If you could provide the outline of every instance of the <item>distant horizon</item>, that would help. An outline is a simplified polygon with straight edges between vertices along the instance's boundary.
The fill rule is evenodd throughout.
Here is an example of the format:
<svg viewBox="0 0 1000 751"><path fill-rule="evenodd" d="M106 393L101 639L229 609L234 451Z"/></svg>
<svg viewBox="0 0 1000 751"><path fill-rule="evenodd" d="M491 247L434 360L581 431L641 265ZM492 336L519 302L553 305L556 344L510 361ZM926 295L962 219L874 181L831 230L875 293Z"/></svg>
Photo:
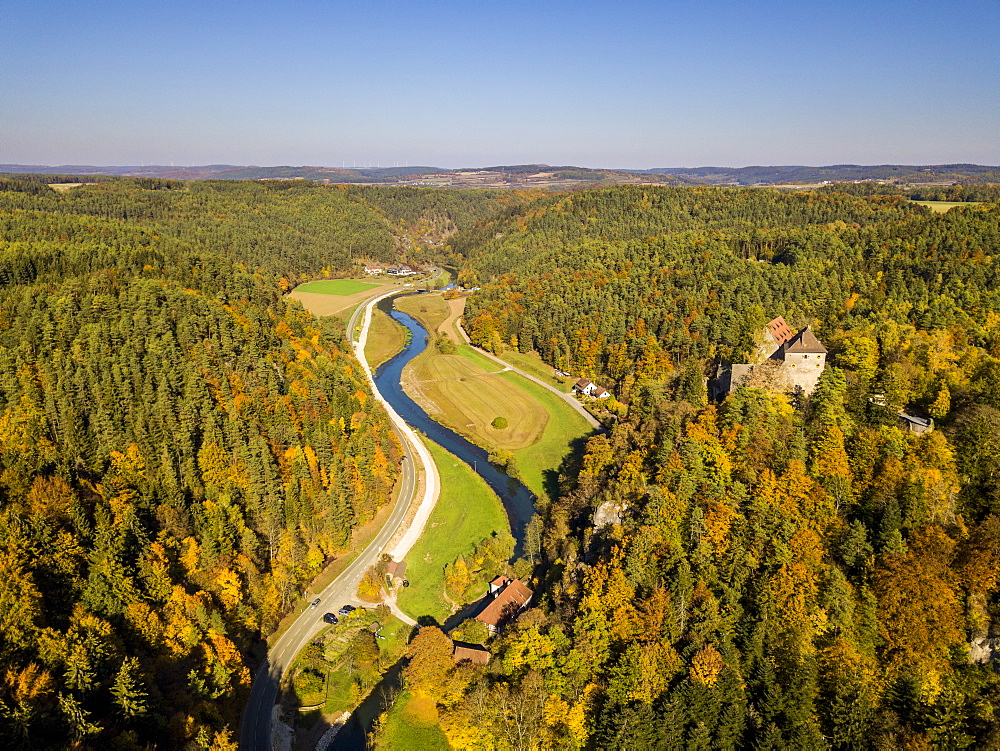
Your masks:
<svg viewBox="0 0 1000 751"><path fill-rule="evenodd" d="M1000 170L1000 164L968 161L944 161L904 162L879 161L866 163L858 162L802 163L780 162L759 162L736 165L715 163L686 166L623 167L619 166L591 166L581 163L529 162L515 162L474 165L470 164L454 167L423 163L383 165L341 166L316 162L296 164L292 163L236 163L212 161L203 163L180 164L160 162L153 162L142 164L77 162L55 163L0 162L0 171L5 167L35 168L142 169L160 168L164 169L247 168L270 169L284 168L297 169L323 169L352 171L367 170L415 169L422 168L449 171L476 170L535 166L556 169L574 168L598 171L651 171L715 169L736 170L755 168L797 168L816 169L846 167L872 168L877 167L938 167L961 166L994 168Z"/></svg>
<svg viewBox="0 0 1000 751"><path fill-rule="evenodd" d="M0 163L32 165L341 165L441 165L440 170L504 164L615 165L588 169L690 169L705 165L1000 164L1000 61L995 53L1000 4L993 0L969 0L959 6L927 0L846 0L840 3L789 3L776 0L688 3L641 0L615 6L591 0L453 4L438 0L343 3L291 0L279 5L183 0L160 4L85 0L75 3L7 3L0 32Z"/></svg>

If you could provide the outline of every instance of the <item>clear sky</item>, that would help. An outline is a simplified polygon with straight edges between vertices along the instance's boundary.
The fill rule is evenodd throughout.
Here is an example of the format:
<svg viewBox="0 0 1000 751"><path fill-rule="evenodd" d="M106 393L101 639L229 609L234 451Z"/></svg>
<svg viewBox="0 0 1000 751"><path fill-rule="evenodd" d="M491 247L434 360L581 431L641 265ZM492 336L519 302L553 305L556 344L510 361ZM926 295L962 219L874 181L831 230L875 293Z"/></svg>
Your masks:
<svg viewBox="0 0 1000 751"><path fill-rule="evenodd" d="M426 165L452 167L529 163L630 168L772 164L1000 163L1000 2L996 0L684 0L637 1L405 0L239 0L0 0L0 163L79 164Z"/></svg>

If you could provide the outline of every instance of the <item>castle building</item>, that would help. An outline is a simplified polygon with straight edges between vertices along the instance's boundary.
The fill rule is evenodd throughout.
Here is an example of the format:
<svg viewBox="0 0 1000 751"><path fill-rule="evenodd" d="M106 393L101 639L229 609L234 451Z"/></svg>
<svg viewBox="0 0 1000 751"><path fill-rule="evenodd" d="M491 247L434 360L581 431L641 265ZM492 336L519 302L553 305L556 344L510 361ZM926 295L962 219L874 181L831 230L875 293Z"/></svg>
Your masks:
<svg viewBox="0 0 1000 751"><path fill-rule="evenodd" d="M815 389L826 364L827 350L807 326L795 335L783 318L779 316L766 324L758 340L758 344L751 358L755 362L747 363L734 363L727 369L720 368L715 389L717 396L724 396L740 386L746 386L779 392L811 394Z"/></svg>

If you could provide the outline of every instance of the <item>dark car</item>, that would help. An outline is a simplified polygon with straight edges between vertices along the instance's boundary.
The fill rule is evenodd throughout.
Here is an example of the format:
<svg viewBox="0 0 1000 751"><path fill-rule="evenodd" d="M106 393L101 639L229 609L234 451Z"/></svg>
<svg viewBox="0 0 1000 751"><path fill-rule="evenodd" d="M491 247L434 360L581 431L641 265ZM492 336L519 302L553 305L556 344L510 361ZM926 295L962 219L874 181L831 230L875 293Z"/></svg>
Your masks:
<svg viewBox="0 0 1000 751"><path fill-rule="evenodd" d="M338 619L336 615L328 612L323 617L323 621L329 624L333 624L334 625L338 623Z"/></svg>
<svg viewBox="0 0 1000 751"><path fill-rule="evenodd" d="M309 607L312 609L316 608L320 604L321 600L320 598L316 598L316 599L312 601Z"/></svg>
<svg viewBox="0 0 1000 751"><path fill-rule="evenodd" d="M356 607L348 604L341 607L338 612L341 615L346 615L356 610Z"/></svg>

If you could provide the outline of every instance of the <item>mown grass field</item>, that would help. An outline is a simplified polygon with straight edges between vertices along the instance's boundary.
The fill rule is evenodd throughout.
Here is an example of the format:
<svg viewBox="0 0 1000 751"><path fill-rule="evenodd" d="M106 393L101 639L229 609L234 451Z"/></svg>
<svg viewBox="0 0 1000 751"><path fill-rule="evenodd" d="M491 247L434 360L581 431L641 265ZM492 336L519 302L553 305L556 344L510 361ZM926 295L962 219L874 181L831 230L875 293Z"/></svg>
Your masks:
<svg viewBox="0 0 1000 751"><path fill-rule="evenodd" d="M406 385L419 392L419 401L434 418L483 446L508 450L523 449L535 443L542 434L549 420L548 410L515 382L500 376L503 367L483 357L466 345L458 345L455 354L444 354L432 345L409 365L404 375ZM454 319L452 307L439 295L420 295L395 301L397 308L415 317L430 331L438 331ZM498 416L508 420L508 427L501 430L492 427L492 423Z"/></svg>
<svg viewBox="0 0 1000 751"><path fill-rule="evenodd" d="M365 349L366 358L373 371L404 348L406 341L406 330L394 321L385 313L375 307L372 312L372 317Z"/></svg>
<svg viewBox="0 0 1000 751"><path fill-rule="evenodd" d="M557 472L564 459L572 450L573 442L591 434L593 429L580 414L556 395L544 388L514 373L507 372L503 377L517 382L518 387L530 395L545 408L550 418L540 437L530 446L514 451L518 461L523 482L536 496L542 497L552 486L547 480L549 473Z"/></svg>
<svg viewBox="0 0 1000 751"><path fill-rule="evenodd" d="M955 207L978 205L982 202L963 202L941 201L912 201L912 202L929 208L936 213L944 213Z"/></svg>
<svg viewBox="0 0 1000 751"><path fill-rule="evenodd" d="M346 321L357 306L373 296L400 286L398 282L386 280L378 282L373 282L350 279L340 279L336 280L323 280L299 285L287 297L299 301L307 311L318 317L337 316ZM319 289L313 289L314 285L320 285Z"/></svg>
<svg viewBox="0 0 1000 751"><path fill-rule="evenodd" d="M315 294L322 294L342 296L347 296L375 289L382 285L369 283L353 279L331 279L305 283L296 287L296 291Z"/></svg>
<svg viewBox="0 0 1000 751"><path fill-rule="evenodd" d="M471 553L475 545L496 531L509 530L509 523L500 499L469 466L429 440L428 445L441 477L441 495L422 536L407 556L407 576L413 585L400 591L398 602L403 611L415 618L428 615L443 623L453 610L444 597L444 567L459 556ZM485 593L486 582L482 582Z"/></svg>
<svg viewBox="0 0 1000 751"><path fill-rule="evenodd" d="M443 322L449 317L450 311L447 302L438 294L420 294L397 298L394 304L397 309L418 319L429 332L437 331Z"/></svg>
<svg viewBox="0 0 1000 751"><path fill-rule="evenodd" d="M568 394L575 379L566 379L562 381L553 375L553 368L541 360L536 354L525 354L512 350L500 354L501 359L562 391Z"/></svg>
<svg viewBox="0 0 1000 751"><path fill-rule="evenodd" d="M436 405L437 411L428 411L436 419L488 448L511 450L516 454L523 481L533 493L541 497L551 488L550 475L556 472L576 440L591 433L591 427L579 414L552 392L512 372L499 372L500 366L467 345L459 344L454 355L443 355L432 346L412 363L410 376L421 393L421 403ZM419 319L428 330L447 330L453 341L459 341L454 325L465 301L446 301L438 295L422 295L396 302L399 308ZM563 391L570 387L552 376L552 369L535 356L514 352L503 355L505 360ZM490 425L497 415L508 419L507 429L497 430Z"/></svg>
<svg viewBox="0 0 1000 751"><path fill-rule="evenodd" d="M486 371L460 354L434 354L413 364L413 374L425 396L439 408L440 414L435 417L465 434L471 434L478 443L501 449L516 450L531 446L541 435L549 420L549 414L545 407L519 386L518 382L504 377L497 365L492 372ZM503 429L492 428L492 422L498 417L506 418L508 426Z"/></svg>

